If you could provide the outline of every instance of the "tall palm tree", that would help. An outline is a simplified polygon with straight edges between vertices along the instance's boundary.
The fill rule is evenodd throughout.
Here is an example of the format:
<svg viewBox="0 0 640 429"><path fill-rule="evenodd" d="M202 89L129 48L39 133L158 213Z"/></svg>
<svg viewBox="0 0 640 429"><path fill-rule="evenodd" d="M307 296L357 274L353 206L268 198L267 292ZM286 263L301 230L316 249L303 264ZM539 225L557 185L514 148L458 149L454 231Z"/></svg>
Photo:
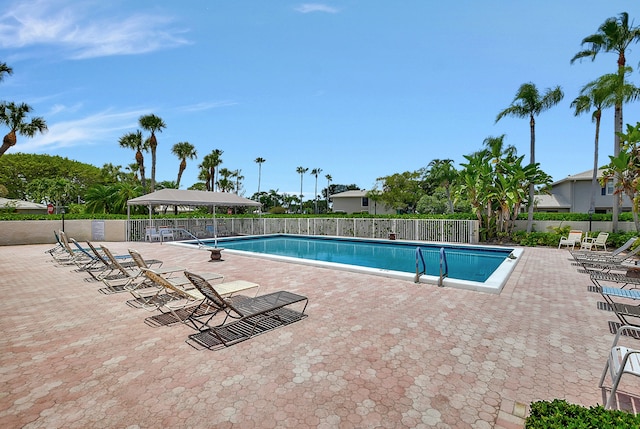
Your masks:
<svg viewBox="0 0 640 429"><path fill-rule="evenodd" d="M151 152L152 161L151 172L151 182L150 191L154 192L155 188L156 166L156 159L157 141L155 133L160 132L166 127L165 122L159 117L153 114L150 114L139 117L139 124L141 128L151 133L148 144Z"/></svg>
<svg viewBox="0 0 640 429"><path fill-rule="evenodd" d="M300 176L301 181L300 190L300 213L302 213L302 208L303 188L303 175L310 169L300 166L296 168L296 172L301 175Z"/></svg>
<svg viewBox="0 0 640 429"><path fill-rule="evenodd" d="M0 62L0 80L1 82L4 78L4 75L9 75L13 74L13 69L3 62Z"/></svg>
<svg viewBox="0 0 640 429"><path fill-rule="evenodd" d="M497 115L496 122L506 116L512 116L520 118L529 118L530 130L530 164L535 164L535 117L559 103L563 99L564 94L560 86L548 89L541 95L535 85L529 82L521 85L517 92L515 97L510 106L503 110ZM527 232L531 232L533 223L534 197L534 184L530 182L529 189L528 220L527 225Z"/></svg>
<svg viewBox="0 0 640 429"><path fill-rule="evenodd" d="M141 182L143 190L146 191L146 182L144 161L144 157L141 151L145 151L148 149L147 142L143 142L141 130L137 130L136 132L131 132L124 135L119 139L119 143L120 147L132 149L136 151L135 158L139 168L138 169L140 173Z"/></svg>
<svg viewBox="0 0 640 429"><path fill-rule="evenodd" d="M609 74L601 77L587 84L581 89L580 94L570 105L574 110L575 117L587 112L588 114L594 108L591 118L595 125L594 153L592 177L592 185L589 210L590 214L595 212L595 198L598 187L598 181L597 176L598 170L599 136L602 110L615 105L616 99L616 92L615 83L618 79L618 74Z"/></svg>
<svg viewBox="0 0 640 429"><path fill-rule="evenodd" d="M238 195L240 191L241 185L242 187L241 182L245 177L246 176L241 175L241 169L237 169L232 172L231 178L232 177L234 177L236 182L235 185L235 191L236 195Z"/></svg>
<svg viewBox="0 0 640 429"><path fill-rule="evenodd" d="M327 188L325 198L326 196L326 204L327 212L329 212L329 205L330 185L331 180L332 182L332 177L330 174L326 174L325 177L327 180Z"/></svg>
<svg viewBox="0 0 640 429"><path fill-rule="evenodd" d="M315 176L315 181L314 202L315 204L314 209L314 213L317 214L318 212L318 199L317 188L318 176L322 171L322 169L318 168L313 168L310 174L314 176Z"/></svg>
<svg viewBox="0 0 640 429"><path fill-rule="evenodd" d="M197 156L197 152L194 146L188 142L179 142L174 144L171 150L172 153L178 157L181 161L179 167L176 184L176 188L179 189L181 178L183 173L186 168L187 164L186 159L195 159Z"/></svg>
<svg viewBox="0 0 640 429"><path fill-rule="evenodd" d="M219 167L223 162L221 157L223 153L223 151L219 149L215 149L211 152L212 164L212 190L214 191L216 190L215 186L217 182L216 177L216 172L218 171Z"/></svg>
<svg viewBox="0 0 640 429"><path fill-rule="evenodd" d="M17 143L17 134L30 138L34 137L38 132L43 133L48 129L45 120L40 117L34 117L28 122L26 116L33 110L28 104L24 103L17 104L13 102L9 102L0 104L0 124L7 126L10 131L4 136L2 144L0 148L0 156L2 156L6 151Z"/></svg>
<svg viewBox="0 0 640 429"><path fill-rule="evenodd" d="M629 16L627 12L623 12L617 17L610 17L599 27L597 32L584 38L581 43L582 46L587 46L587 48L577 53L571 60L572 65L577 60L581 60L584 58L589 58L593 61L599 52L611 52L617 54L617 72L623 80L624 79L626 60L625 54L628 47L632 44L640 40L640 28L629 24ZM623 123L623 100L616 100L614 114L614 157L618 155L620 151L620 133L622 133ZM619 203L618 199L614 198L613 205L613 230L617 231L619 208Z"/></svg>
<svg viewBox="0 0 640 429"><path fill-rule="evenodd" d="M261 157L258 157L253 161L257 163L259 167L259 171L258 186L257 192L258 196L260 194L261 176L261 167L264 162L266 162L266 160L265 159Z"/></svg>
<svg viewBox="0 0 640 429"><path fill-rule="evenodd" d="M214 191L213 184L213 173L215 172L214 159L213 154L208 154L204 156L202 163L198 166L201 170L198 178L205 181L207 191Z"/></svg>

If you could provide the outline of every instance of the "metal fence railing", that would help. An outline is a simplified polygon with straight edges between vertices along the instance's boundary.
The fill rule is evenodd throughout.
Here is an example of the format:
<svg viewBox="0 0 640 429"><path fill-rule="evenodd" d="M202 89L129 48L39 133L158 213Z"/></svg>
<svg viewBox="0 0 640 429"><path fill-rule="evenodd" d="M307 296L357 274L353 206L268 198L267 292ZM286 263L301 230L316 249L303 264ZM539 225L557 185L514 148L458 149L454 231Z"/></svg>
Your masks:
<svg viewBox="0 0 640 429"><path fill-rule="evenodd" d="M349 218L245 218L223 217L214 219L210 218L162 219L129 219L127 226L127 237L129 241L144 241L146 228L172 228L175 232L174 239L187 239L193 236L200 238L211 238L215 236L240 235L287 234L298 235L319 235L366 238L389 238L409 240L478 244L479 238L478 220L420 219ZM184 237L181 236L180 230L185 230Z"/></svg>

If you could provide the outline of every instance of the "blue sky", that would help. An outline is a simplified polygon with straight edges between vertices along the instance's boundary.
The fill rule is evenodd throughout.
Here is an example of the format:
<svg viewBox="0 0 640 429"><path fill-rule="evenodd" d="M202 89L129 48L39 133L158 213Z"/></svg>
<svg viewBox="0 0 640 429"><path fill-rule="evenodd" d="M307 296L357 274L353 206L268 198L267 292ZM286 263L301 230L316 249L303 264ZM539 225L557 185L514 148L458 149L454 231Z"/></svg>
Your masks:
<svg viewBox="0 0 640 429"><path fill-rule="evenodd" d="M602 52L595 60L569 64L585 36L595 33L604 20L625 11L640 25L639 1L566 0L539 0L535 2L497 0L442 2L427 0L384 1L357 0L310 3L291 1L138 0L86 1L4 1L0 7L0 60L15 69L0 85L0 100L27 102L48 122L49 132L32 139L18 137L18 144L8 152L41 153L66 157L101 167L106 162L124 166L134 162L134 152L118 147L118 138L137 129L138 116L153 113L163 118L168 127L158 136L157 180L176 180L179 160L169 152L174 143L187 140L197 148L198 160L189 161L182 180L182 189L197 181L198 163L215 148L223 151L221 167L242 171L244 196L252 196L258 185L257 157L263 157L261 189L293 194L301 192L297 166L322 169L317 192L326 186L326 173L337 183L372 189L378 177L419 169L438 157L463 162L463 155L479 150L485 137L506 134L506 141L529 159L529 127L526 119L506 118L495 124L496 115L510 104L520 84L532 81L541 90L560 85L566 94L561 104L537 117L536 159L554 180L591 169L594 131L589 114L576 118L569 106L584 84L616 69L616 55ZM613 109L603 115L600 163L605 163L613 147ZM635 69L631 79L639 85L640 43L627 52L627 63ZM625 123L640 122L637 103L626 106ZM313 198L315 179L308 173L303 177L305 199Z"/></svg>

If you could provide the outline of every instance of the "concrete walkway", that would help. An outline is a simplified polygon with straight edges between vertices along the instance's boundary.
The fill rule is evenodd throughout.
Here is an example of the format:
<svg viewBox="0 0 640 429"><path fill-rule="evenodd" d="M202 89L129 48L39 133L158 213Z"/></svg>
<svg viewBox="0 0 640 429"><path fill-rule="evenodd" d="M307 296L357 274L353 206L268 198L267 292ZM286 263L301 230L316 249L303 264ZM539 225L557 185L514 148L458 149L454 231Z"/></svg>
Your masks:
<svg viewBox="0 0 640 429"><path fill-rule="evenodd" d="M308 318L221 350L199 350L184 342L194 330L183 324L154 327L144 321L155 313L127 306L130 294L100 294L101 283L85 281L87 276L51 262L44 245L0 247L0 352L0 428L288 428L522 428L528 405L533 401L560 398L589 407L603 402L597 384L613 337L607 322L616 320L613 313L596 308L601 295L588 291L589 278L572 267L567 250L528 247L501 295L414 284L398 280L227 254L222 262L208 262L209 253L153 243L104 243L115 253L125 253L133 245L144 257L164 260L166 266L183 266L195 272L220 272L229 280L243 279L260 283L260 294L283 289L309 296Z"/></svg>

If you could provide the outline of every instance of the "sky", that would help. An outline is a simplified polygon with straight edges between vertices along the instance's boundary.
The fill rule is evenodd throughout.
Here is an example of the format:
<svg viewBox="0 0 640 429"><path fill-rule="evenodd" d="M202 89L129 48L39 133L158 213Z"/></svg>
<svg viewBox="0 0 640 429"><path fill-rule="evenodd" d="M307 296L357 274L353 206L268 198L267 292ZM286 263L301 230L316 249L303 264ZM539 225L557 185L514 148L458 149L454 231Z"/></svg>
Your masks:
<svg viewBox="0 0 640 429"><path fill-rule="evenodd" d="M258 190L258 157L264 158L259 190L299 195L301 178L297 166L310 169L302 176L304 200L314 198L316 182L311 169L321 169L317 185L318 194L327 184L326 174L333 184L355 184L362 189L374 189L377 178L425 167L434 159L452 159L458 169L465 156L481 149L485 138L505 134L505 144L513 145L528 162L530 138L528 119L506 117L495 123L497 114L510 105L520 85L531 81L542 91L560 85L565 95L561 103L536 117L536 162L556 181L592 168L595 128L589 113L576 118L570 105L585 84L616 69L617 55L610 53L570 64L584 37L595 33L606 19L627 11L636 25L640 25L640 2L633 0L538 0L534 2L505 0L461 0L450 2L430 0L353 0L306 3L302 1L142 0L36 0L8 0L0 4L0 59L15 71L0 83L0 100L28 103L47 122L48 132L30 139L18 136L18 144L6 152L57 155L101 167L107 162L124 167L134 162L134 151L118 147L119 137L138 129L138 117L152 113L162 118L167 126L158 136L157 181L177 179L179 161L170 151L175 143L187 141L195 146L199 157L189 161L181 182L182 190L196 182L201 159L215 149L222 150L222 166L243 175L241 195L249 197ZM613 149L613 109L605 110L601 129L599 165L605 164ZM640 43L627 50L627 64L634 68L631 81L639 85ZM640 105L625 105L624 123L640 122ZM144 163L150 175L151 156L147 153Z"/></svg>

